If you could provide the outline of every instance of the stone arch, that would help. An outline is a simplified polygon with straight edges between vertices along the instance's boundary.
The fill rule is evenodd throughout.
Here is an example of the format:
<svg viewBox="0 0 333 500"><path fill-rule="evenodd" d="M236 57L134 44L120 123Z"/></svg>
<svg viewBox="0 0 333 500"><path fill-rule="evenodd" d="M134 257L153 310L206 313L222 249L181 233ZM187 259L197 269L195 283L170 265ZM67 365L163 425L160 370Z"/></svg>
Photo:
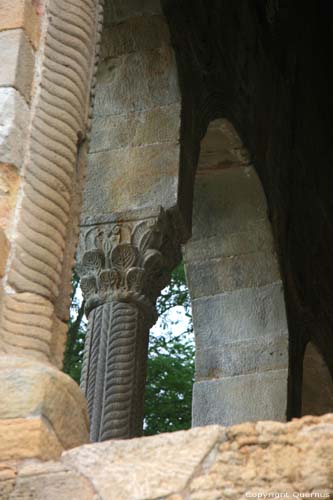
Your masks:
<svg viewBox="0 0 333 500"><path fill-rule="evenodd" d="M261 3L212 1L208 9L205 1L180 2L164 0L163 4L170 28L177 59L182 96L181 160L179 205L189 228L191 223L192 196L200 142L210 121L223 116L235 126L253 159L253 164L264 188L284 282L290 339L289 348L288 418L298 417L301 412L302 373L303 353L308 339L315 338L330 370L333 374L332 310L333 284L333 262L330 256L333 242L331 219L332 166L331 143L326 131L331 128L330 120L325 113L333 78L324 61L328 56L328 26L331 10L325 2L309 1L300 16L298 3L281 3L272 9L266 1Z"/></svg>
<svg viewBox="0 0 333 500"><path fill-rule="evenodd" d="M325 361L319 350L314 343L310 341L306 347L303 360L302 402L302 415L321 415L325 413L331 413L333 410L333 382L331 374Z"/></svg>
<svg viewBox="0 0 333 500"><path fill-rule="evenodd" d="M285 420L287 407L288 351L288 335L283 288L271 227L268 217L266 200L261 183L251 163L248 153L231 123L225 119L218 119L211 122L202 141L194 190L193 221L192 237L185 247L185 259L189 288L192 299L193 319L196 338L196 378L193 401L193 425L204 425L216 423L228 425L244 421L262 419Z"/></svg>

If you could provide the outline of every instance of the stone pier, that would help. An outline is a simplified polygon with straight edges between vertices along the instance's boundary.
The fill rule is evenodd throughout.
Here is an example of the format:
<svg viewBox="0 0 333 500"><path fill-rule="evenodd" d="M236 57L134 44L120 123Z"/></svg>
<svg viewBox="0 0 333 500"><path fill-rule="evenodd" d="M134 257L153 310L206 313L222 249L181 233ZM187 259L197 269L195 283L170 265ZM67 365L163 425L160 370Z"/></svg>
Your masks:
<svg viewBox="0 0 333 500"><path fill-rule="evenodd" d="M193 318L196 342L196 376L193 399L193 426L214 423L229 425L250 420L265 419L285 421L286 417L288 365L288 333L282 283L270 225L267 215L267 205L260 182L234 129L225 119L212 122L202 143L194 195L193 236L185 247L186 268L193 309Z"/></svg>
<svg viewBox="0 0 333 500"><path fill-rule="evenodd" d="M5 460L32 458L47 459L57 458L62 451L88 441L88 419L85 399L75 382L61 372L69 312L71 277L78 234L77 230L89 126L92 79L95 69L95 53L98 46L102 11L98 0L52 0L46 1L0 0L0 42L1 64L0 87L0 459Z"/></svg>

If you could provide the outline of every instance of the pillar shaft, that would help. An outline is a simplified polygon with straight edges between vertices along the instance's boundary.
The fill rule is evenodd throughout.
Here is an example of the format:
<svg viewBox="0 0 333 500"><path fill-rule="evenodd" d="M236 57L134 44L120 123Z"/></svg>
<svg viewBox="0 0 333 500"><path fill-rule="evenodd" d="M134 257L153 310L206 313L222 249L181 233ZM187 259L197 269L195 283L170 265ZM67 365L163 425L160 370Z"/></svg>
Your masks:
<svg viewBox="0 0 333 500"><path fill-rule="evenodd" d="M149 329L156 320L155 301L161 290L168 282L172 268L179 258L179 247L177 253L177 243L172 237L167 215L161 210L157 215L147 217L141 220L131 220L119 222L96 224L83 226L81 234L80 253L82 257L78 270L81 276L81 286L85 297L88 326L82 372L81 387L87 399L91 424L91 440L98 441L114 438L128 438L141 435L143 423L144 391L145 384Z"/></svg>

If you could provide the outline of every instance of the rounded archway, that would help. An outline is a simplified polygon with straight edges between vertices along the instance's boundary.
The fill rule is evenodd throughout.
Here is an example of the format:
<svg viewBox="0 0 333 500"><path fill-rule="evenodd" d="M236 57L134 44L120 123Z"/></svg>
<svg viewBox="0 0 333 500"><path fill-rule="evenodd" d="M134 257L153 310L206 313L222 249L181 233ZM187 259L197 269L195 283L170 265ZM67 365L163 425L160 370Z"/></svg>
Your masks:
<svg viewBox="0 0 333 500"><path fill-rule="evenodd" d="M185 250L185 257L188 281L192 300L194 329L196 337L196 381L194 385L193 408L193 425L204 425L216 423L228 425L244 421L265 419L286 420L288 365L288 335L283 288L268 215L266 199L259 179L236 131L230 122L224 119L212 121L202 142L194 193L193 220L193 235Z"/></svg>

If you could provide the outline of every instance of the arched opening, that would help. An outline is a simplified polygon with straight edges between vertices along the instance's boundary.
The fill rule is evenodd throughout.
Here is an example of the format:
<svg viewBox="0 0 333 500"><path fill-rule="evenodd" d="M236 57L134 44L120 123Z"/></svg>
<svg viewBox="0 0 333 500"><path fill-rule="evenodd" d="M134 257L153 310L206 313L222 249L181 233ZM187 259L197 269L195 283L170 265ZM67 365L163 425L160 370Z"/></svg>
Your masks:
<svg viewBox="0 0 333 500"><path fill-rule="evenodd" d="M308 342L305 350L303 362L302 400L302 415L320 415L332 412L333 410L333 383L331 374L321 354L313 342Z"/></svg>
<svg viewBox="0 0 333 500"><path fill-rule="evenodd" d="M228 425L250 420L272 419L270 420L286 420L288 365L288 335L283 288L268 215L266 200L260 181L234 127L225 119L212 121L202 142L194 192L193 221L193 235L185 250L185 260L193 311L193 318L196 341L196 373L193 400L193 425L221 424Z"/></svg>

